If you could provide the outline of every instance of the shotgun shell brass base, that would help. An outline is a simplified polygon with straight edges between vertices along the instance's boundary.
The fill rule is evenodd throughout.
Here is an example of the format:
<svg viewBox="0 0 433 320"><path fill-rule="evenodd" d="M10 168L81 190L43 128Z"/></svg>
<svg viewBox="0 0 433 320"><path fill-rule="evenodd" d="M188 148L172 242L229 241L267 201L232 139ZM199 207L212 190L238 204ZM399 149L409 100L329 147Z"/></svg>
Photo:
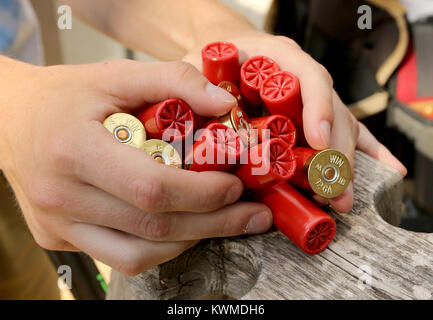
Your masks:
<svg viewBox="0 0 433 320"><path fill-rule="evenodd" d="M141 149L147 153L151 157L156 161L163 164L179 168L182 168L182 160L179 154L173 146L166 142L161 140L155 139L151 139L146 141L143 145Z"/></svg>
<svg viewBox="0 0 433 320"><path fill-rule="evenodd" d="M104 127L108 129L113 135L115 139L122 143L130 145L137 148L142 148L143 145L147 138L145 129L141 122L136 118L130 114L122 113L115 113L106 118L103 123Z"/></svg>
<svg viewBox="0 0 433 320"><path fill-rule="evenodd" d="M345 155L336 150L329 149L328 149L315 153L308 166L308 180L311 187L314 192L325 198L334 198L340 195L344 192L351 180L352 176L351 167L349 162Z"/></svg>

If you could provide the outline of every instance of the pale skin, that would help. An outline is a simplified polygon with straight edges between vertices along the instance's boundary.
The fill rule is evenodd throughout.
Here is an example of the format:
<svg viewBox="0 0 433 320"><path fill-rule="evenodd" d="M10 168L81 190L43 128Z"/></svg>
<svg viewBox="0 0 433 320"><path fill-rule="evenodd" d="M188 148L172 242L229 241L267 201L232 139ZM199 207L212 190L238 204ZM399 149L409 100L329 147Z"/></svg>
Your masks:
<svg viewBox="0 0 433 320"><path fill-rule="evenodd" d="M117 142L102 125L104 118L115 112L132 112L144 104L175 97L185 100L197 114L212 116L224 114L237 103L231 95L209 83L200 73L200 49L206 43L217 40L231 41L240 48L242 60L254 55L263 54L275 59L282 69L293 72L300 78L304 108L305 136L314 149L335 148L346 154L353 165L354 150L359 149L397 169L405 176L406 171L402 164L353 117L333 90L331 78L324 68L305 53L291 39L268 35L257 31L240 15L215 1L207 0L110 1L94 0L63 1L72 6L73 12L99 29L131 47L147 52L163 60L183 59L189 62L143 63L122 60L88 65L70 66L36 67L0 56L0 67L4 76L0 78L0 166L12 186L31 232L42 247L54 250L83 251L123 273L133 275L173 258L192 246L200 239L264 232L272 225L272 216L268 207L257 203L236 202L242 193L242 182L231 174L216 172L197 173L165 166L151 159L141 151ZM353 190L350 186L343 196L329 201L337 211L347 212L352 208Z"/></svg>

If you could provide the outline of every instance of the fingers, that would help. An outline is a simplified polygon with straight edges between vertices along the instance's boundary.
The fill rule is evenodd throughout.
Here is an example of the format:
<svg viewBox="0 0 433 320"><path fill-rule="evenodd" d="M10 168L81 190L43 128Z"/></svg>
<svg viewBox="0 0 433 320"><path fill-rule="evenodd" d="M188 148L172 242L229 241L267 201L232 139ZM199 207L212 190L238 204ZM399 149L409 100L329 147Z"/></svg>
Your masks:
<svg viewBox="0 0 433 320"><path fill-rule="evenodd" d="M308 143L313 148L319 150L328 148L331 137L331 130L334 118L333 103L333 82L331 77L324 67L318 63L310 56L298 48L289 45L281 51L275 51L270 56L276 60L282 70L286 70L296 75L300 82L303 104L304 105L303 114L304 133Z"/></svg>
<svg viewBox="0 0 433 320"><path fill-rule="evenodd" d="M360 123L359 125L360 129L360 132L357 144L357 148L361 151L382 162L392 167L397 170L401 173L403 177L407 174L407 170L403 164L383 145L376 139L370 131L366 128L364 124Z"/></svg>
<svg viewBox="0 0 433 320"><path fill-rule="evenodd" d="M249 57L259 55L263 55L268 56L276 61L281 70L286 70L296 75L300 81L302 97L304 107L303 114L304 131L307 141L312 148L319 150L326 149L329 145L332 125L334 116L332 103L333 81L326 69L305 52L292 40L286 37L277 37L262 34L259 38L253 39L234 39L234 43L240 48L240 62ZM196 65L201 66L200 56L197 54L188 54L184 59Z"/></svg>
<svg viewBox="0 0 433 320"><path fill-rule="evenodd" d="M87 135L87 143L79 150L80 156L75 171L79 179L107 192L147 212L188 211L202 212L215 210L237 201L243 190L242 182L236 176L221 172L195 172L176 168L160 164L152 159L142 151L119 143L113 139L105 128L99 123L95 121L92 125L91 133Z"/></svg>
<svg viewBox="0 0 433 320"><path fill-rule="evenodd" d="M350 163L353 179L354 165L354 159L356 144L358 139L359 131L358 122L348 110L336 93L334 91L333 100L335 111L335 117L331 133L330 148L338 150L344 154ZM340 196L329 200L329 204L337 211L343 213L349 212L353 205L353 184L351 181L346 190Z"/></svg>
<svg viewBox="0 0 433 320"><path fill-rule="evenodd" d="M102 69L107 68L107 82L101 83L102 89L108 90L111 95L117 97L117 104L124 109L133 109L142 107L144 103L154 103L162 101L169 98L179 98L187 102L191 107L195 113L205 116L215 116L224 114L236 105L236 99L228 92L210 83L195 67L188 63L184 62L154 63L137 62L126 60L121 60L99 64L97 67Z"/></svg>
<svg viewBox="0 0 433 320"><path fill-rule="evenodd" d="M102 191L86 185L71 192L71 199L80 196L81 202L65 206L72 217L82 222L104 226L130 233L148 240L159 241L174 241L195 240L214 237L226 237L249 233L260 233L266 231L272 225L272 214L266 206L256 203L237 203L212 212L201 213L185 212L171 212L147 213L132 206L121 200L117 199Z"/></svg>
<svg viewBox="0 0 433 320"><path fill-rule="evenodd" d="M65 237L76 247L87 253L96 259L112 267L119 272L132 276L172 259L193 246L197 242L193 241L173 242L154 242L146 240L115 230L103 227L81 223L75 223L65 230Z"/></svg>
<svg viewBox="0 0 433 320"><path fill-rule="evenodd" d="M319 150L328 148L331 140L331 129L333 125L334 118L332 102L332 97L333 85L331 77L326 70L315 62L310 61L311 67L301 72L299 78L301 86L303 105L304 105L303 114L304 133L307 141L312 148Z"/></svg>
<svg viewBox="0 0 433 320"><path fill-rule="evenodd" d="M359 123L349 111L343 103L337 94L334 91L333 96L333 100L335 112L335 117L334 124L332 129L331 136L330 148L336 149L345 154L349 160L353 173L354 163L354 156L359 134Z"/></svg>

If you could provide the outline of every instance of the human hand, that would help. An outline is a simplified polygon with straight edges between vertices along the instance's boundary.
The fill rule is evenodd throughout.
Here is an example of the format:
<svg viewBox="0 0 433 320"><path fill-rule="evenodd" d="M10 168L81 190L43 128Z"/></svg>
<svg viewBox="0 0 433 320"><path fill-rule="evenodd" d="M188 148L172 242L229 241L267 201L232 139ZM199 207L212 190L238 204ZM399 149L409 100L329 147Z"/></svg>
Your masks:
<svg viewBox="0 0 433 320"><path fill-rule="evenodd" d="M239 58L241 63L250 57L258 55L268 56L277 62L281 70L289 71L298 77L301 85L302 98L304 106L303 113L304 134L310 146L314 149L320 150L328 148L336 149L345 154L350 162L353 173L355 149L360 150L398 170L404 176L407 172L405 167L392 155L390 151L373 136L364 125L359 122L342 102L333 88L333 81L326 69L305 52L291 39L281 36L275 36L255 31L248 31L237 36L220 39L235 44L239 49ZM345 192L336 198L329 199L329 203L336 210L343 213L351 210L353 203L353 183L351 182ZM207 43L201 43L183 58L201 70L201 48ZM315 200L323 204L328 202L328 200L314 194Z"/></svg>
<svg viewBox="0 0 433 320"><path fill-rule="evenodd" d="M234 98L225 91L210 84L197 70L187 63L141 63L124 60L85 65L71 66L36 67L0 57L3 77L0 81L0 165L14 191L30 230L40 246L52 250L83 251L123 273L133 275L173 258L192 246L201 238L231 236L246 233L264 232L272 223L272 216L268 208L262 204L237 202L243 188L240 180L233 175L220 172L192 172L158 164L142 151L116 141L101 124L108 115L118 112L130 113L148 103L154 103L173 97L180 98L187 102L197 114L212 116L224 114L236 103Z"/></svg>

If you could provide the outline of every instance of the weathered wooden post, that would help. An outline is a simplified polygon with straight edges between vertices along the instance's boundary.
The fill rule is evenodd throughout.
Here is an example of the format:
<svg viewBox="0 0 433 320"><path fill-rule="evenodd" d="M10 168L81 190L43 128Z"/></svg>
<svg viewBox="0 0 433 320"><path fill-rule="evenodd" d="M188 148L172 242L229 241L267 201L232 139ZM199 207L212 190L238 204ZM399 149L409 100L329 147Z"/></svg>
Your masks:
<svg viewBox="0 0 433 320"><path fill-rule="evenodd" d="M108 299L194 299L218 297L240 299L411 299L431 299L433 291L433 235L410 232L397 227L400 219L402 192L402 179L398 172L357 151L354 188L355 200L353 210L347 215L331 213L337 223L337 232L333 242L324 252L313 256L305 254L279 232L274 230L262 235L246 236L232 238L204 240L177 258L134 277L129 277L113 272L108 295Z"/></svg>

